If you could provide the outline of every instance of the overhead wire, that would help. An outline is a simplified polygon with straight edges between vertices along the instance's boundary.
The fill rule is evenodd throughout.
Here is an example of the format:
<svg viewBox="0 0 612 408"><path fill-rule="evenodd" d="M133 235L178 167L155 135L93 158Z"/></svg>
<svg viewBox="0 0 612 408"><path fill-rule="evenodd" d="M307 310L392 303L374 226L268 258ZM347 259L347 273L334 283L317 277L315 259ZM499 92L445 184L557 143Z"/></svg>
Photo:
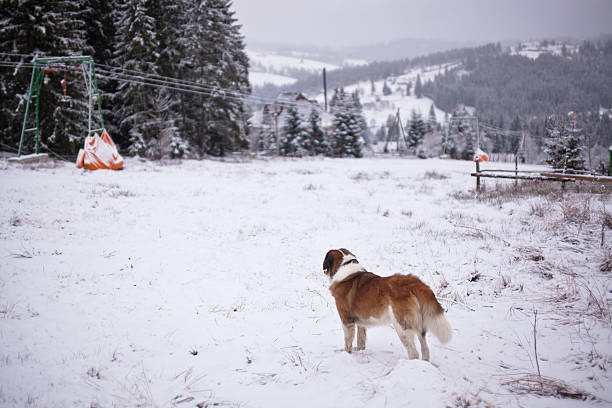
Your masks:
<svg viewBox="0 0 612 408"><path fill-rule="evenodd" d="M152 74L142 72L118 67L114 67L104 64L96 64L99 73L99 77L154 87L161 88L165 88L177 91L214 97L221 96L234 100L259 103L268 103L281 106L303 107L300 103L288 101L279 101L274 98L253 95L238 91L225 88L209 86L192 81ZM36 65L31 62L0 61L0 66L11 67L27 67L32 68ZM333 110L343 113L354 113L354 110L337 107ZM24 57L36 57L32 55L6 53L0 53L0 55L4 55ZM54 64L60 69L70 67L67 63ZM123 73L117 71L129 72Z"/></svg>

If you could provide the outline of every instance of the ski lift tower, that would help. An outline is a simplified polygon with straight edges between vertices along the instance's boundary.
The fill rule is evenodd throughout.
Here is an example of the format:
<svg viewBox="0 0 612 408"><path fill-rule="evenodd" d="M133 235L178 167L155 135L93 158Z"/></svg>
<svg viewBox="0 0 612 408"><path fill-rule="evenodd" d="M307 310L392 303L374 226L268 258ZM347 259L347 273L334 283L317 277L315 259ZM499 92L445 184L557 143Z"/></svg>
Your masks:
<svg viewBox="0 0 612 408"><path fill-rule="evenodd" d="M93 59L89 56L70 56L68 57L51 57L35 58L34 64L25 112L18 153L18 157L21 156L25 134L35 132L36 142L36 155L39 151L40 130L39 119L40 91L44 76L47 73L57 74L64 70L65 75L68 72L81 72L85 82L88 100L88 136L95 132L103 131L104 127L100 95L97 84ZM33 127L28 128L27 126L31 103L35 103L35 117ZM92 117L97 106L97 108L99 122L100 128L92 129ZM62 85L65 90L66 83L64 78Z"/></svg>

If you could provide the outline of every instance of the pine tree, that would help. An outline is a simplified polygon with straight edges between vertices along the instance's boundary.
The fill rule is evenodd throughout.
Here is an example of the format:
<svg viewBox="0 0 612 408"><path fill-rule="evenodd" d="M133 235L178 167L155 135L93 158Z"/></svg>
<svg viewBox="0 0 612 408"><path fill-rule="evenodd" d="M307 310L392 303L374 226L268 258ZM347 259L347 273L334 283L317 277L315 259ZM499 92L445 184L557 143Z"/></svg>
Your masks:
<svg viewBox="0 0 612 408"><path fill-rule="evenodd" d="M408 82L406 89L406 96L410 96L412 86L412 82L410 82L412 81Z"/></svg>
<svg viewBox="0 0 612 408"><path fill-rule="evenodd" d="M515 116L513 120L510 125L510 129L514 133L510 136L506 137L506 144L507 142L506 150L510 153L514 153L518 151L520 141L520 137L515 133L522 131L522 124L519 116Z"/></svg>
<svg viewBox="0 0 612 408"><path fill-rule="evenodd" d="M434 104L431 104L429 112L429 114L427 126L427 133L432 133L436 129L437 121L435 111Z"/></svg>
<svg viewBox="0 0 612 408"><path fill-rule="evenodd" d="M313 108L309 116L308 121L308 137L311 142L311 155L328 154L329 148L324 133L320 126L320 116L318 110Z"/></svg>
<svg viewBox="0 0 612 408"><path fill-rule="evenodd" d="M565 169L581 170L585 170L585 161L583 157L583 151L584 143L582 129L578 124L577 115L572 112L568 116L568 118L565 123L565 136L564 145L566 150L565 159Z"/></svg>
<svg viewBox="0 0 612 408"><path fill-rule="evenodd" d="M0 50L16 54L33 54L39 56L64 56L90 54L92 50L85 42L85 13L79 1L38 2L34 1L5 1L0 8ZM68 100L64 101L64 92L60 85L64 72L59 75L47 74L40 90L40 120L41 142L59 154L76 154L87 134L87 103L82 76L67 67L66 74ZM30 67L2 68L0 72L0 115L3 125L0 131L1 138L13 145L17 144L21 131L32 71ZM13 55L11 61L29 63L33 62L33 58ZM33 137L30 133L27 138L28 148L33 145Z"/></svg>
<svg viewBox="0 0 612 408"><path fill-rule="evenodd" d="M82 2L86 21L86 42L92 49L92 56L97 68L105 68L105 65L112 65L113 56L116 45L115 43L116 35L116 26L115 21L117 5L115 0L86 0ZM122 148L122 142L117 138L118 132L117 119L112 99L112 95L116 93L118 84L116 80L97 75L97 81L102 100L102 107L105 127L117 145Z"/></svg>
<svg viewBox="0 0 612 408"><path fill-rule="evenodd" d="M226 91L249 95L251 91L248 76L249 61L245 49L244 40L236 20L229 0L205 0L204 4L206 27L204 31L203 41L204 59L197 62L203 73L207 87L212 88L211 96L205 98L204 107L206 121L205 125L206 139L205 147L206 153L216 156L224 156L226 152L244 148L248 145L246 137L248 125L246 111L243 100L232 95L228 95Z"/></svg>
<svg viewBox="0 0 612 408"><path fill-rule="evenodd" d="M559 116L552 116L547 118L545 122L545 151L547 155L547 163L555 169L570 170L584 170L584 160L582 157L582 148L581 131L575 117L571 113L568 119L564 119Z"/></svg>
<svg viewBox="0 0 612 408"><path fill-rule="evenodd" d="M414 93L417 98L421 98L422 96L422 84L420 74L417 74L416 84L415 85L414 89Z"/></svg>
<svg viewBox="0 0 612 408"><path fill-rule="evenodd" d="M159 46L159 55L157 59L158 75L175 78L182 78L185 74L185 67L182 58L185 53L185 45L183 29L188 20L181 1L173 0L150 0L150 11L155 23L155 31ZM160 114L160 131L163 140L172 142L162 144L162 157L181 157L191 151L185 130L181 128L182 114L181 94L175 91L166 89L159 99L165 99L165 103L160 105L164 109Z"/></svg>
<svg viewBox="0 0 612 408"><path fill-rule="evenodd" d="M416 154L418 147L422 143L424 135L427 133L426 125L425 124L420 113L418 113L413 109L411 113L411 117L410 122L408 128L408 149L414 154Z"/></svg>
<svg viewBox="0 0 612 408"><path fill-rule="evenodd" d="M160 157L161 153L157 148L160 135L160 126L156 103L160 96L160 90L150 88L135 82L121 82L118 87L118 92L115 97L117 113L120 120L120 133L128 142L128 153L151 157ZM136 71L151 75L158 75L158 70L156 63L159 56L158 50L159 44L155 34L155 22L147 7L148 0L128 0L120 7L117 35L117 47L114 64L124 69Z"/></svg>
<svg viewBox="0 0 612 408"><path fill-rule="evenodd" d="M339 157L351 156L358 157L362 157L362 149L363 119L359 112L359 106L356 106L355 96L346 94L342 88L335 93L336 98L333 111L334 116L333 123L334 128L331 139L331 152L332 156ZM356 97L358 102L358 94Z"/></svg>
<svg viewBox="0 0 612 408"><path fill-rule="evenodd" d="M468 128L464 130L465 143L464 148L460 157L464 160L472 160L475 153L475 140L474 133Z"/></svg>
<svg viewBox="0 0 612 408"><path fill-rule="evenodd" d="M10 0L4 1L0 10L0 51L24 55L31 54L41 54L40 45L45 43L44 30L40 29L46 17L44 8L39 6L37 1L26 1ZM16 149L19 142L32 71L30 67L20 65L33 62L33 58L16 55L10 57L9 60L20 64L16 67L0 67L0 129L0 143L12 146ZM33 139L31 136L25 139L26 145L24 149L28 153L33 151ZM46 101L41 99L41 116L45 116ZM43 134L47 134L47 128L43 128Z"/></svg>
<svg viewBox="0 0 612 408"><path fill-rule="evenodd" d="M296 107L292 106L287 108L287 114L280 138L280 146L281 154L285 156L302 156L308 149L310 147L307 139L307 134L304 128L298 111Z"/></svg>

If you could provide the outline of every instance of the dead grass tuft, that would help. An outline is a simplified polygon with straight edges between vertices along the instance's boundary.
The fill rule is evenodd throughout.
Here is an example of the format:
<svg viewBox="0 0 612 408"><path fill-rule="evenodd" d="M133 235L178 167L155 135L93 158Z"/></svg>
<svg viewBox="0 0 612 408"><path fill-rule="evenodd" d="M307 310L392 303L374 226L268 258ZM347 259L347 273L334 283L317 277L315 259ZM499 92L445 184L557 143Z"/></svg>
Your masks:
<svg viewBox="0 0 612 408"><path fill-rule="evenodd" d="M426 171L423 178L428 179L441 180L448 179L449 177L443 174L436 172L438 171L432 170L434 171Z"/></svg>
<svg viewBox="0 0 612 408"><path fill-rule="evenodd" d="M530 261L539 262L544 260L544 257L540 248L533 247L529 246L525 246L523 247L519 247L516 249L523 259L530 260Z"/></svg>
<svg viewBox="0 0 612 408"><path fill-rule="evenodd" d="M9 219L9 224L14 227L17 227L23 225L23 221L19 216L15 215Z"/></svg>
<svg viewBox="0 0 612 408"><path fill-rule="evenodd" d="M577 202L573 201L564 201L560 203L561 210L563 215L563 220L567 222L580 224L591 220L591 213L590 198L585 198Z"/></svg>
<svg viewBox="0 0 612 408"><path fill-rule="evenodd" d="M586 401L587 400L595 401L597 398L585 391L566 383L561 380L544 376L539 376L535 374L528 374L521 377L503 382L502 385L506 387L513 393L521 395L536 395L545 397L566 398Z"/></svg>
<svg viewBox="0 0 612 408"><path fill-rule="evenodd" d="M464 393L464 394L457 396L454 402L453 407L460 408L492 408L496 406L484 400L476 394L470 394Z"/></svg>
<svg viewBox="0 0 612 408"><path fill-rule="evenodd" d="M612 214L611 214L606 211L602 212L602 225L609 229L612 229Z"/></svg>
<svg viewBox="0 0 612 408"><path fill-rule="evenodd" d="M608 272L612 271L612 250L608 248L607 247L603 254L602 259L600 263L600 271L603 272Z"/></svg>

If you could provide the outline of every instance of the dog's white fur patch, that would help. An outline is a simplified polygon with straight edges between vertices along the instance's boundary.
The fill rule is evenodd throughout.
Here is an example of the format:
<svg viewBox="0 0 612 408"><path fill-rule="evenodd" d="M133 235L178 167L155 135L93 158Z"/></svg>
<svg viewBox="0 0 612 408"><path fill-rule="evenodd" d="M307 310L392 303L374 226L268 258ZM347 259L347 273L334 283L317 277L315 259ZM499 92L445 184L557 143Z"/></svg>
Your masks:
<svg viewBox="0 0 612 408"><path fill-rule="evenodd" d="M368 328L370 327L388 325L397 323L390 305L382 314L381 316L375 317L371 317L366 320L361 320L357 323L359 327L364 327Z"/></svg>
<svg viewBox="0 0 612 408"><path fill-rule="evenodd" d="M356 263L352 263L345 265L340 266L334 275L330 280L330 285L342 281L351 275L360 272L364 272L365 270L357 261ZM343 264L357 258L353 255L343 255L342 264Z"/></svg>

